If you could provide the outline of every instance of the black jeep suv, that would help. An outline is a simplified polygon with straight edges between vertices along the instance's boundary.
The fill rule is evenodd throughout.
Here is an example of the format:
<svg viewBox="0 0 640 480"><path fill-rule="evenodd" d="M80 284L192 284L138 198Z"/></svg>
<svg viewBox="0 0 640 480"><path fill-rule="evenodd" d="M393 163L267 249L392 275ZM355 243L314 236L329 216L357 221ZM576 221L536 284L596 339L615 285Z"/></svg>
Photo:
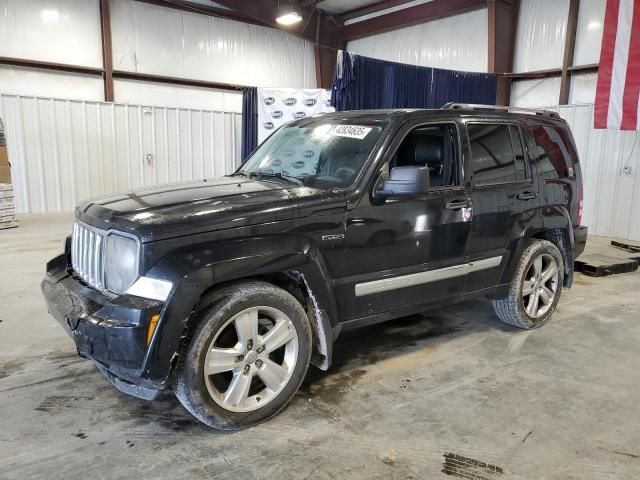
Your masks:
<svg viewBox="0 0 640 480"><path fill-rule="evenodd" d="M556 309L562 288L572 286L573 260L584 250L587 228L581 226L582 182L576 149L568 125L554 113L451 103L439 110L359 111L321 115L288 123L266 140L235 173L223 178L161 186L98 198L77 205L72 235L67 238L64 253L49 262L42 286L49 310L74 339L80 356L90 358L118 389L141 398L153 399L161 389L171 388L188 411L208 426L230 430L252 425L277 413L293 397L311 363L324 370L331 366L332 346L341 331L393 319L476 296L489 296L500 320L527 330L544 324Z"/></svg>

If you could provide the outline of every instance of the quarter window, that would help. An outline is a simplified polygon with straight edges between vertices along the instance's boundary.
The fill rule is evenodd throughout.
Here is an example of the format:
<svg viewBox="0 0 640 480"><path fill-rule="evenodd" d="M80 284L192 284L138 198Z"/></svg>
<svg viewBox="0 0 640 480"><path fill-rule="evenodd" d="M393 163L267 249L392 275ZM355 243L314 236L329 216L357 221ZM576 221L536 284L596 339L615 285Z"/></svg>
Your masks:
<svg viewBox="0 0 640 480"><path fill-rule="evenodd" d="M540 125L535 125L530 127L535 139L535 145L532 151L532 160L536 163L538 171L548 178L565 178L574 176L573 166L577 161L577 155L571 141L564 130L559 128Z"/></svg>
<svg viewBox="0 0 640 480"><path fill-rule="evenodd" d="M473 184L478 185L520 181L526 179L524 156L523 150L518 129L513 126L497 124L486 124L468 124L467 129L471 147Z"/></svg>

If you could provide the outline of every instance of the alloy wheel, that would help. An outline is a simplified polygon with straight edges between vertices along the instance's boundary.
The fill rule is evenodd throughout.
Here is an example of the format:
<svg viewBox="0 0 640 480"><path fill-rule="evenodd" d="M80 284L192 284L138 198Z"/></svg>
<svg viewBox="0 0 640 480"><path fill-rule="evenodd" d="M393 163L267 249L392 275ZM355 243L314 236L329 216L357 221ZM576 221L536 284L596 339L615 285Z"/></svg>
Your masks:
<svg viewBox="0 0 640 480"><path fill-rule="evenodd" d="M522 296L524 308L528 316L532 318L539 318L546 314L553 304L558 291L559 267L554 257L549 254L542 254L535 258L524 277L522 288Z"/></svg>
<svg viewBox="0 0 640 480"><path fill-rule="evenodd" d="M231 317L216 334L208 348L204 366L204 378L207 389L212 399L224 409L235 412L249 412L265 406L273 400L287 385L296 366L298 354L298 335L295 326L288 316L276 308L263 306L257 306L245 310Z"/></svg>

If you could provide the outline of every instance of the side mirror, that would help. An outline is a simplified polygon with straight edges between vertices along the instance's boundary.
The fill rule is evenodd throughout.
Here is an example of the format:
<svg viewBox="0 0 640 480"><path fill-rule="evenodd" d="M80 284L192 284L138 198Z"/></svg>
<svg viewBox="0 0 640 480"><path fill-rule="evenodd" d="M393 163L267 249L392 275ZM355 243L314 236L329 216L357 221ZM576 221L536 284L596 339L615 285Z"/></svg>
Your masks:
<svg viewBox="0 0 640 480"><path fill-rule="evenodd" d="M399 198L416 196L427 193L430 187L430 176L429 167L404 166L393 168L390 173L390 178L382 183L381 187L373 194L380 198Z"/></svg>

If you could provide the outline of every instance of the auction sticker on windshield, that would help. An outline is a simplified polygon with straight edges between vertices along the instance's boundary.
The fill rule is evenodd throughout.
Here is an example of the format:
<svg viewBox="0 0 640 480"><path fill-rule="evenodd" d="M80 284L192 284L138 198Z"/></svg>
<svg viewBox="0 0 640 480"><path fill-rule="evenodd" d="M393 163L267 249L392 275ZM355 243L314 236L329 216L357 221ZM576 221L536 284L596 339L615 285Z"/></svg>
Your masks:
<svg viewBox="0 0 640 480"><path fill-rule="evenodd" d="M337 136L357 139L361 140L365 138L368 133L372 130L372 127L361 126L357 125L338 125L329 133L333 136Z"/></svg>

